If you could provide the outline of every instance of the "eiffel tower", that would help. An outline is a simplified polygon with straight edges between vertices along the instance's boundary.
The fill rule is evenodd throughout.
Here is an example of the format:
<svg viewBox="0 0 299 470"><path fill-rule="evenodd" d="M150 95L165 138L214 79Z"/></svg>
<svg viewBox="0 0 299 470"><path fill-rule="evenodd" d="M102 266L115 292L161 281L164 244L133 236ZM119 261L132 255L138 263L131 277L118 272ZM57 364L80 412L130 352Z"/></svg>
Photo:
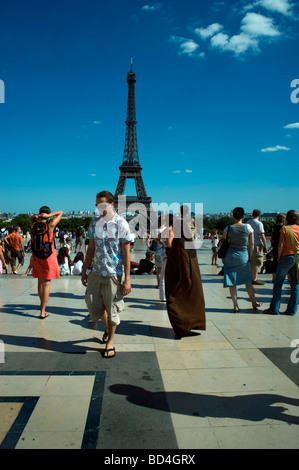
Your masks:
<svg viewBox="0 0 299 470"><path fill-rule="evenodd" d="M125 211L127 211L129 206L135 210L142 204L146 209L148 218L150 215L151 205L152 199L147 194L141 173L143 169L139 162L137 142L135 98L135 90L136 76L133 70L133 63L131 57L131 69L127 76L128 90L126 129L124 151L122 164L119 168L120 174L117 186L114 194L115 208L116 210L120 210L121 206L121 198L118 197L125 195L125 188L127 179L135 179L136 196L126 196L126 206Z"/></svg>

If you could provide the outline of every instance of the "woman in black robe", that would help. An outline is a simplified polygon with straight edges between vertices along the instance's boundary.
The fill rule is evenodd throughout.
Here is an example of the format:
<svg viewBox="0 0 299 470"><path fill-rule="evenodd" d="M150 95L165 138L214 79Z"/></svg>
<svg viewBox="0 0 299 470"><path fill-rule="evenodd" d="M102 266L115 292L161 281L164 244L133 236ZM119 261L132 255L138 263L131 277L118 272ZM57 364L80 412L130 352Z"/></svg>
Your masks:
<svg viewBox="0 0 299 470"><path fill-rule="evenodd" d="M187 223L182 219L176 219L173 224L173 238L172 245L168 252L165 276L165 287L167 308L169 319L177 339L187 335L194 329L206 330L205 311L205 304L201 278L197 257L196 250L192 241L191 233Z"/></svg>

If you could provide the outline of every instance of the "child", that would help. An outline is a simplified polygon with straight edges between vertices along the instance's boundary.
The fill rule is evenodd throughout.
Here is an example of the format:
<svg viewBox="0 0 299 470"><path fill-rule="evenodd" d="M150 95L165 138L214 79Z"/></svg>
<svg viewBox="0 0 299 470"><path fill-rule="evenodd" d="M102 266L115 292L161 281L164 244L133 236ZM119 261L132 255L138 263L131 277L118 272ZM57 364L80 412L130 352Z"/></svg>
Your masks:
<svg viewBox="0 0 299 470"><path fill-rule="evenodd" d="M218 235L218 230L216 229L215 228L212 232L212 236L211 240L212 246L212 253L213 251L212 258L212 265L217 265L218 249L219 240Z"/></svg>

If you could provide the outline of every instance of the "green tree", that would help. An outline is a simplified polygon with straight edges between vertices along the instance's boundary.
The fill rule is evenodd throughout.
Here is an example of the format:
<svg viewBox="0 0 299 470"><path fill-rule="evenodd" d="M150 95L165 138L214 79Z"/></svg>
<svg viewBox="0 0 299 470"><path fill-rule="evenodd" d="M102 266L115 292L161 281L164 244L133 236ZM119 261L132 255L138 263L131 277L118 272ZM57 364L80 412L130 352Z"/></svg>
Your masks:
<svg viewBox="0 0 299 470"><path fill-rule="evenodd" d="M225 227L231 225L235 223L234 219L231 217L226 216L221 218L216 222L216 227L219 230L223 231Z"/></svg>
<svg viewBox="0 0 299 470"><path fill-rule="evenodd" d="M30 220L30 216L27 214L20 214L15 217L14 217L10 223L10 226L16 227L20 227L24 234L31 229Z"/></svg>
<svg viewBox="0 0 299 470"><path fill-rule="evenodd" d="M76 231L82 224L86 230L89 226L92 219L91 217L71 217L69 218L62 218L58 226L60 230L69 231L69 232Z"/></svg>

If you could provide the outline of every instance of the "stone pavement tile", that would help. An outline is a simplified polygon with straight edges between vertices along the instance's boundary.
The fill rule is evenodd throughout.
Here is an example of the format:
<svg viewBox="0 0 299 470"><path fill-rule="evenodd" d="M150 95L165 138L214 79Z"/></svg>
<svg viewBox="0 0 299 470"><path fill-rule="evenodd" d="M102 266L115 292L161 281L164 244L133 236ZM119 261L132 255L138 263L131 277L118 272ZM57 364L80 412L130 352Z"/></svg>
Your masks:
<svg viewBox="0 0 299 470"><path fill-rule="evenodd" d="M161 370L174 369L191 369L229 367L247 367L247 363L242 358L236 350L220 350L182 350L175 352L157 352L160 368Z"/></svg>
<svg viewBox="0 0 299 470"><path fill-rule="evenodd" d="M242 367L214 369L189 369L188 372L196 389L202 393L230 392L257 391L275 391L280 389L293 390L297 388L293 381L289 380L279 369L274 366L263 367ZM164 377L168 370L162 373Z"/></svg>
<svg viewBox="0 0 299 470"><path fill-rule="evenodd" d="M176 429L176 435L178 443L179 449L220 449L215 435L213 429L204 427L202 428L187 427Z"/></svg>
<svg viewBox="0 0 299 470"><path fill-rule="evenodd" d="M281 424L268 424L270 425L248 426L241 426L212 428L220 450L221 449L298 449L298 426Z"/></svg>
<svg viewBox="0 0 299 470"><path fill-rule="evenodd" d="M182 391L192 393L197 391L196 384L193 379L191 373L190 375L190 370L181 369L179 373L176 369L169 369L161 371L165 392Z"/></svg>
<svg viewBox="0 0 299 470"><path fill-rule="evenodd" d="M254 348L249 348L251 349L238 349L238 354L245 360L248 365L248 366L255 367L261 366L262 367L271 365L271 361L258 349Z"/></svg>
<svg viewBox="0 0 299 470"><path fill-rule="evenodd" d="M127 449L159 449L163 450L168 449L177 449L179 448L172 425L168 427L158 428L155 426L152 428L148 428L144 425L140 428L125 430L127 429L118 430L118 427L104 430L100 428L97 449L118 449L122 450Z"/></svg>
<svg viewBox="0 0 299 470"><path fill-rule="evenodd" d="M177 349L181 351L202 351L206 350L208 351L213 350L217 350L219 351L229 349L234 349L232 345L232 344L227 341L220 341L219 338L210 336L209 338L201 338L200 342L194 343L196 342L189 342L191 343L183 342L177 342Z"/></svg>
<svg viewBox="0 0 299 470"><path fill-rule="evenodd" d="M17 375L7 375L5 376L0 376L0 396L40 396L48 380L48 376L40 375L42 376L23 376L21 377Z"/></svg>
<svg viewBox="0 0 299 470"><path fill-rule="evenodd" d="M0 445L14 422L19 413L19 412L22 407L23 403L12 403L7 402L3 403L0 403L0 414L1 418L0 425Z"/></svg>
<svg viewBox="0 0 299 470"><path fill-rule="evenodd" d="M71 399L67 396L41 396L38 401L26 426L23 432L60 432L62 431L75 432L79 431L83 433L85 426L88 409L90 401L90 396L72 396Z"/></svg>
<svg viewBox="0 0 299 470"><path fill-rule="evenodd" d="M82 439L83 436L81 431L79 432L57 431L36 431L28 432L24 431L22 435L17 444L15 448L19 450L24 449L32 449L30 450L39 449L47 450L50 449L65 449L69 450L74 449L81 449Z"/></svg>
<svg viewBox="0 0 299 470"><path fill-rule="evenodd" d="M136 352L137 355L140 352L155 352L155 348L153 343L148 342L144 343L123 343L115 342L116 351L117 353L124 352Z"/></svg>
<svg viewBox="0 0 299 470"><path fill-rule="evenodd" d="M42 396L67 396L71 400L76 396L91 396L92 389L94 382L94 376L50 376L42 392Z"/></svg>

